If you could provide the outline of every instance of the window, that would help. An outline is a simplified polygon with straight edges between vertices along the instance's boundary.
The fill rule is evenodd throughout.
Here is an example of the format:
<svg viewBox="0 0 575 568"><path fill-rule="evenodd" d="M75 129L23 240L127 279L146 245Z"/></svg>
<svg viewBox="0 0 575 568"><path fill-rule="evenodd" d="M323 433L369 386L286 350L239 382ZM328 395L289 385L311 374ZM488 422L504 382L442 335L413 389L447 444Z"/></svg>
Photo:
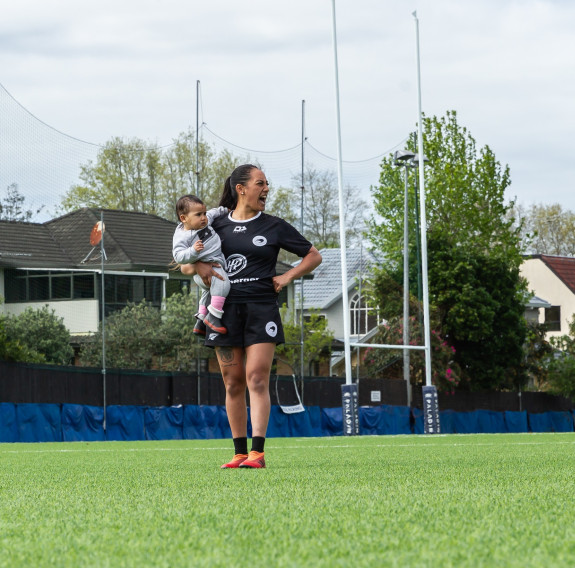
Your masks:
<svg viewBox="0 0 575 568"><path fill-rule="evenodd" d="M351 335L364 335L379 324L378 311L368 307L365 297L360 296L357 292L352 297L350 303L350 331Z"/></svg>
<svg viewBox="0 0 575 568"><path fill-rule="evenodd" d="M553 306L549 308L545 308L545 324L548 331L561 331L561 306Z"/></svg>
<svg viewBox="0 0 575 568"><path fill-rule="evenodd" d="M42 301L65 300L80 298L95 298L94 273L79 274L61 271L18 270L12 269L6 269L5 274L6 302L8 303Z"/></svg>
<svg viewBox="0 0 575 568"><path fill-rule="evenodd" d="M192 289L191 283L189 280L177 279L168 279L166 282L166 296L169 297L177 293L184 293Z"/></svg>
<svg viewBox="0 0 575 568"><path fill-rule="evenodd" d="M129 303L137 304L144 300L153 306L159 308L161 307L162 293L162 278L153 276L138 276L106 274L104 278L105 294L105 311L107 315L123 309Z"/></svg>

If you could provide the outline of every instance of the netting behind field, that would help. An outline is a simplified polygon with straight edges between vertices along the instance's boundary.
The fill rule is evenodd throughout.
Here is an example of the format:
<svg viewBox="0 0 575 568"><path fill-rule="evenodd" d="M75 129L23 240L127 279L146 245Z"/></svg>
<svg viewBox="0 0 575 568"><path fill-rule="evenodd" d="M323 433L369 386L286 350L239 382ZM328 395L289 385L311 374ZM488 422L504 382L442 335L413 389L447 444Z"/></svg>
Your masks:
<svg viewBox="0 0 575 568"><path fill-rule="evenodd" d="M7 186L16 184L19 193L25 197L24 207L35 212L43 206L41 212L33 216L32 221L44 222L62 213L59 206L65 194L71 186L79 183L80 166L96 161L101 145L81 140L62 132L47 124L25 108L0 84L0 198L5 198ZM289 148L280 150L256 150L246 148L225 139L224 135L215 134L204 122L199 131L201 141L211 146L217 153L227 151L241 159L255 161L263 167L273 186L299 187L299 182L293 181L301 172L303 155L305 166L320 171L337 171L337 160L324 154L306 140L302 153L301 140ZM379 167L382 157L402 146L402 140L398 145L381 154L364 160L343 162L343 184L358 189L362 198L369 202L369 187L378 183ZM188 125L182 125L181 131L185 131ZM151 132L148 140L155 139Z"/></svg>

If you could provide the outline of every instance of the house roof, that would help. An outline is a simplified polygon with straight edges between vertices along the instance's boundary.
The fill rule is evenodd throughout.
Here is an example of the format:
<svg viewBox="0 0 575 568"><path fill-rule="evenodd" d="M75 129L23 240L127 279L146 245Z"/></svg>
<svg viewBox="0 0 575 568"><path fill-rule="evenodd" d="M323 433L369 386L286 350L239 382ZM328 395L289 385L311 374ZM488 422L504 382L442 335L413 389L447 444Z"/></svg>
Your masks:
<svg viewBox="0 0 575 568"><path fill-rule="evenodd" d="M304 309L326 309L342 297L341 255L340 248L336 249L324 249L320 251L323 259L321 264L313 273L313 279L304 281ZM359 276L367 276L370 272L370 266L376 262L374 254L363 248L353 248L347 250L346 255L348 291L355 287Z"/></svg>
<svg viewBox="0 0 575 568"><path fill-rule="evenodd" d="M575 258L571 257L557 256L539 254L537 255L532 255L531 258L539 259L565 284L571 292L575 294Z"/></svg>
<svg viewBox="0 0 575 568"><path fill-rule="evenodd" d="M0 266L19 268L80 268L99 267L101 263L99 244L95 247L90 244L90 237L93 227L101 218L101 210L97 209L83 208L42 224L7 221L0 221ZM156 270L165 271L172 260L172 241L175 223L150 214L104 209L103 216L105 229L103 243L108 268L118 270Z"/></svg>
<svg viewBox="0 0 575 568"><path fill-rule="evenodd" d="M97 268L101 267L100 245L94 246L90 244L90 237L93 227L103 218L104 224L103 247L106 257L106 268L111 270L167 272L172 260L172 241L176 223L151 214L107 209L82 208L42 224L10 221L0 221L0 267L15 268L35 268L44 269L59 268L72 269ZM279 261L276 266L277 274L283 274L292 266Z"/></svg>
<svg viewBox="0 0 575 568"><path fill-rule="evenodd" d="M37 268L48 266L56 268L70 267L73 261L61 245L52 235L45 224L41 224L11 221L0 221L0 266L12 268L24 267Z"/></svg>

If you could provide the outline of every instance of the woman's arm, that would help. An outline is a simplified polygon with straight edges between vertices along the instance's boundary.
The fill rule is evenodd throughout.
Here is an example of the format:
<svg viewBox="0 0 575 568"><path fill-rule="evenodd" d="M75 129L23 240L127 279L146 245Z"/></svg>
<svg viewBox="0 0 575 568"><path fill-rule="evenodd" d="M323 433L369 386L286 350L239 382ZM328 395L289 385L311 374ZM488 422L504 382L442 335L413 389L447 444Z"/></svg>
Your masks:
<svg viewBox="0 0 575 568"><path fill-rule="evenodd" d="M322 258L320 252L313 246L312 246L306 256L304 256L299 264L281 275L275 276L273 279L274 288L276 293L280 292L282 288L286 286L293 281L309 273L322 263Z"/></svg>
<svg viewBox="0 0 575 568"><path fill-rule="evenodd" d="M210 287L212 275L224 281L224 277L214 270L212 267L220 267L220 263L199 261L193 264L182 264L180 268L183 275L191 275L198 274L204 282L206 286Z"/></svg>

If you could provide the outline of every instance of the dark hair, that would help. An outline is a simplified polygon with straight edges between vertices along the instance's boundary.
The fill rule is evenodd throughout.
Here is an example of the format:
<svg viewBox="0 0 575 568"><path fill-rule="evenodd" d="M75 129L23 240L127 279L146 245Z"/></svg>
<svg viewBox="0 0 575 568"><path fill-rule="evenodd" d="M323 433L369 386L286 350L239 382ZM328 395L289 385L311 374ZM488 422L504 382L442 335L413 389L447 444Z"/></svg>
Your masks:
<svg viewBox="0 0 575 568"><path fill-rule="evenodd" d="M237 193L235 189L237 184L246 185L251 177L251 170L260 168L252 164L246 164L236 167L230 176L226 179L220 201L219 206L227 207L229 209L235 209L237 202Z"/></svg>
<svg viewBox="0 0 575 568"><path fill-rule="evenodd" d="M192 203L204 205L203 201L198 197L194 195L184 195L177 200L176 207L176 214L179 221L181 215L185 215L190 211Z"/></svg>

